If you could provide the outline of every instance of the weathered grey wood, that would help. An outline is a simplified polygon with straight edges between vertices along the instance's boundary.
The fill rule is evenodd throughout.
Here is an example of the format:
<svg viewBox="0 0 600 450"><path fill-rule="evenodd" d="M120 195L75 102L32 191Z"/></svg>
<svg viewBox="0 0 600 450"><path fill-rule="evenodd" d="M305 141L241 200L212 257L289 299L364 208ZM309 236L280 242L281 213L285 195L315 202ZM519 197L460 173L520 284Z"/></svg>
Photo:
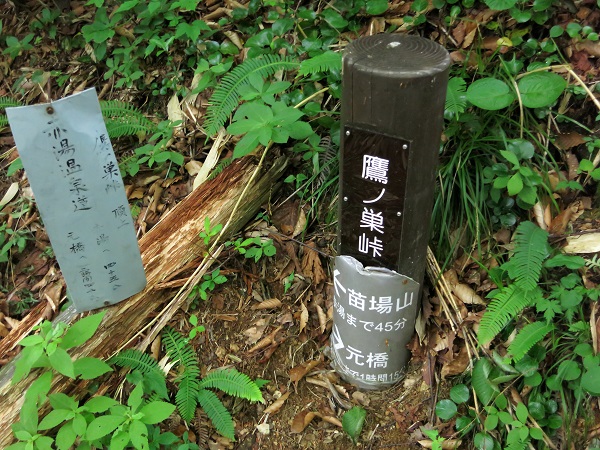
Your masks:
<svg viewBox="0 0 600 450"><path fill-rule="evenodd" d="M147 323L149 316L156 312L173 294L168 290L154 288L195 259L203 256L206 249L202 244L198 235L204 228L204 219L209 216L211 224L225 224L229 219L236 203L247 185L251 184L238 210L232 218L222 239L228 238L243 227L256 213L262 204L267 202L273 190L279 186L278 181L287 165L287 159L281 158L251 181L252 175L256 167L252 158L245 158L233 162L221 175L199 187L161 219L159 223L140 239L139 243L148 282L146 289L127 300L107 308L106 316L95 335L85 344L71 353L73 357L91 356L98 357L107 357L129 340ZM25 392L38 373L33 373L15 385L9 385L13 362L0 370L0 448L5 448L13 442L10 425L17 421ZM82 393L84 385L57 374L52 383L52 391L77 396ZM79 316L67 311L57 318L70 324ZM171 307L166 314L174 314Z"/></svg>

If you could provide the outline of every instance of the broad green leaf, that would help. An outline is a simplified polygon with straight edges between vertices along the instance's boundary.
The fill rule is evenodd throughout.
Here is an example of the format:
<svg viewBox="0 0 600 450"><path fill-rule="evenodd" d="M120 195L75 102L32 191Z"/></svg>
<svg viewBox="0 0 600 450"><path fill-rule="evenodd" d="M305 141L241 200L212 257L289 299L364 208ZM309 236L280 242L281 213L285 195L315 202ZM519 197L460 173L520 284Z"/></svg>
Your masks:
<svg viewBox="0 0 600 450"><path fill-rule="evenodd" d="M585 260L583 257L576 255L569 255L561 253L549 259L544 263L544 267L550 268L559 267L564 267L575 270L581 268L585 265Z"/></svg>
<svg viewBox="0 0 600 450"><path fill-rule="evenodd" d="M175 409L175 405L168 403L160 401L154 401L156 402L151 402L143 406L140 411L143 415L142 422L146 424L153 424L161 422L169 417Z"/></svg>
<svg viewBox="0 0 600 450"><path fill-rule="evenodd" d="M19 412L20 424L24 430L28 432L33 435L37 432L38 428L38 408L37 403L34 398L28 398L21 407Z"/></svg>
<svg viewBox="0 0 600 450"><path fill-rule="evenodd" d="M277 20L273 23L272 28L276 36L282 36L289 31L294 27L295 23L293 19L288 17L284 17ZM387 4L387 0L386 1Z"/></svg>
<svg viewBox="0 0 600 450"><path fill-rule="evenodd" d="M233 157L235 159L245 156L251 152L258 146L259 142L259 137L257 132L253 132L245 135L236 145L234 150Z"/></svg>
<svg viewBox="0 0 600 450"><path fill-rule="evenodd" d="M148 449L148 433L147 428L145 424L139 420L133 420L130 425L129 432L129 436L132 443L136 449Z"/></svg>
<svg viewBox="0 0 600 450"><path fill-rule="evenodd" d="M91 441L99 439L113 432L119 425L125 421L125 416L107 415L103 415L92 420L92 421L88 426L86 433L86 439Z"/></svg>
<svg viewBox="0 0 600 450"><path fill-rule="evenodd" d="M501 150L500 153L507 161L513 164L513 166L517 167L520 165L518 156L514 153L511 151L505 150Z"/></svg>
<svg viewBox="0 0 600 450"><path fill-rule="evenodd" d="M528 405L528 409L530 414L534 419L539 420L543 419L545 417L546 413L546 409L543 403L530 401Z"/></svg>
<svg viewBox="0 0 600 450"><path fill-rule="evenodd" d="M61 348L67 349L81 345L90 339L96 331L107 311L102 311L102 312L88 316L78 321L70 326L62 339Z"/></svg>
<svg viewBox="0 0 600 450"><path fill-rule="evenodd" d="M339 13L332 9L326 9L321 12L321 17L332 27L338 29L342 29L348 25L348 21L343 18Z"/></svg>
<svg viewBox="0 0 600 450"><path fill-rule="evenodd" d="M43 349L42 346L34 346L30 347L25 347L17 359L15 365L15 369L12 380L12 384L14 385L30 372L33 365L39 360L43 353Z"/></svg>
<svg viewBox="0 0 600 450"><path fill-rule="evenodd" d="M578 363L572 360L565 360L560 363L557 374L560 380L571 381L577 379L581 374L581 369Z"/></svg>
<svg viewBox="0 0 600 450"><path fill-rule="evenodd" d="M309 123L301 121L298 121L288 126L287 129L290 135L293 139L300 140L305 139L313 133L313 129Z"/></svg>
<svg viewBox="0 0 600 450"><path fill-rule="evenodd" d="M454 402L458 404L465 403L469 400L470 396L470 390L465 384L459 384L451 388L450 393L450 397Z"/></svg>
<svg viewBox="0 0 600 450"><path fill-rule="evenodd" d="M73 445L77 437L77 435L73 430L72 424L69 422L61 427L57 433L55 441L56 447L60 450L69 450Z"/></svg>
<svg viewBox="0 0 600 450"><path fill-rule="evenodd" d="M129 433L123 430L119 430L119 431L113 434L111 438L110 445L110 450L121 450L125 449L127 445L130 441L130 437Z"/></svg>
<svg viewBox="0 0 600 450"><path fill-rule="evenodd" d="M492 400L495 394L499 391L497 387L490 382L489 378L492 370L492 366L489 360L482 358L475 363L472 376L472 385L478 398L484 406L485 405L489 404Z"/></svg>
<svg viewBox="0 0 600 450"><path fill-rule="evenodd" d="M70 378L75 378L74 365L72 359L64 349L58 346L53 353L48 356L50 363L53 369L62 374Z"/></svg>
<svg viewBox="0 0 600 450"><path fill-rule="evenodd" d="M518 172L509 178L507 185L507 190L509 195L516 195L522 191L523 189L523 181L520 174Z"/></svg>
<svg viewBox="0 0 600 450"><path fill-rule="evenodd" d="M538 440L542 440L544 439L544 435L543 431L539 428L530 428L529 431L529 433L532 439Z"/></svg>
<svg viewBox="0 0 600 450"><path fill-rule="evenodd" d="M499 419L497 414L489 414L486 418L484 424L486 430L492 430L496 428L498 424Z"/></svg>
<svg viewBox="0 0 600 450"><path fill-rule="evenodd" d="M535 148L531 142L524 139L515 139L507 141L507 149L516 155L519 160L530 159L532 158L535 152Z"/></svg>
<svg viewBox="0 0 600 450"><path fill-rule="evenodd" d="M386 12L388 8L388 0L366 0L366 10L367 14L376 16L382 14Z"/></svg>
<svg viewBox="0 0 600 450"><path fill-rule="evenodd" d="M75 374L83 379L93 379L113 370L110 366L103 361L97 358L91 357L84 357L78 359L74 362L74 366Z"/></svg>
<svg viewBox="0 0 600 450"><path fill-rule="evenodd" d="M488 110L497 110L502 109L508 106L515 100L515 96L505 82L494 78L483 78L472 83L467 90L467 99L474 105L480 108Z"/></svg>
<svg viewBox="0 0 600 450"><path fill-rule="evenodd" d="M46 430L54 427L66 421L71 419L74 415L73 411L62 409L56 409L49 412L40 422L38 428L40 430Z"/></svg>
<svg viewBox="0 0 600 450"><path fill-rule="evenodd" d="M451 400L447 399L443 399L438 402L435 409L436 414L440 419L445 420L449 420L456 415L457 411L457 407L455 403Z"/></svg>
<svg viewBox="0 0 600 450"><path fill-rule="evenodd" d="M485 0L485 4L491 9L500 11L509 9L515 6L517 2L517 0Z"/></svg>
<svg viewBox="0 0 600 450"><path fill-rule="evenodd" d="M494 450L494 441L492 437L488 434L479 432L475 436L473 442L477 450Z"/></svg>
<svg viewBox="0 0 600 450"><path fill-rule="evenodd" d="M93 413L99 413L104 412L110 408L118 403L117 401L109 397L103 396L96 396L98 397L93 397L86 402L84 406L87 411Z"/></svg>
<svg viewBox="0 0 600 450"><path fill-rule="evenodd" d="M527 422L528 416L529 415L527 406L523 403L521 402L517 405L515 413L517 418L520 422L524 424Z"/></svg>
<svg viewBox="0 0 600 450"><path fill-rule="evenodd" d="M128 398L127 404L133 411L137 411L140 406L141 406L143 398L143 393L144 395L142 384L140 383L133 389Z"/></svg>
<svg viewBox="0 0 600 450"><path fill-rule="evenodd" d="M532 108L539 108L548 106L555 102L564 91L566 87L566 80L557 74L548 72L537 72L524 76L518 83L518 87L521 97L524 106Z"/></svg>
<svg viewBox="0 0 600 450"><path fill-rule="evenodd" d="M49 395L49 399L50 403L54 409L62 409L73 410L77 409L79 405L77 401L73 398L63 393L54 393Z"/></svg>
<svg viewBox="0 0 600 450"><path fill-rule="evenodd" d="M581 381L581 387L586 391L595 396L600 396L600 366L596 366L588 369L583 375Z"/></svg>
<svg viewBox="0 0 600 450"><path fill-rule="evenodd" d="M361 432L363 427L366 416L366 410L358 406L355 406L348 410L342 418L343 429L349 436L355 445Z"/></svg>

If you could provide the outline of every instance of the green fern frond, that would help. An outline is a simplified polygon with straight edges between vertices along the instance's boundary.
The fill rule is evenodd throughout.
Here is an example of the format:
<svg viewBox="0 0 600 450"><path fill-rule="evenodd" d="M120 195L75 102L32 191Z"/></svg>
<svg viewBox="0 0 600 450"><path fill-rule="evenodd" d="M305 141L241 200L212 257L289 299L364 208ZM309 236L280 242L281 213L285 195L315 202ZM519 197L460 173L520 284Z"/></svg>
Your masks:
<svg viewBox="0 0 600 450"><path fill-rule="evenodd" d="M211 180L215 178L226 168L233 162L233 158L231 157L227 157L229 158L225 158L216 165L210 174L206 179Z"/></svg>
<svg viewBox="0 0 600 450"><path fill-rule="evenodd" d="M261 392L257 385L246 375L232 368L215 370L206 375L200 382L200 389L213 388L219 389L230 395L254 401L264 402Z"/></svg>
<svg viewBox="0 0 600 450"><path fill-rule="evenodd" d="M518 361L524 357L529 350L551 332L556 328L553 324L542 321L536 321L524 327L517 335L508 348L508 352L512 357L513 361Z"/></svg>
<svg viewBox="0 0 600 450"><path fill-rule="evenodd" d="M511 442L510 442L506 448L505 446L505 450L525 450L528 446L528 442L526 442L519 440L515 440Z"/></svg>
<svg viewBox="0 0 600 450"><path fill-rule="evenodd" d="M514 241L515 246L514 253L509 261L504 265L508 270L509 275L519 287L525 290L531 290L536 288L538 284L544 260L549 256L550 252L548 241L548 233L540 228L532 222L527 221L521 223L516 229Z"/></svg>
<svg viewBox="0 0 600 450"><path fill-rule="evenodd" d="M198 360L194 350L189 344L185 337L170 327L166 326L163 330L162 335L162 341L165 346L167 355L184 369L181 378L199 378L200 372Z"/></svg>
<svg viewBox="0 0 600 450"><path fill-rule="evenodd" d="M122 351L108 360L108 363L116 365L120 367L127 367L133 370L138 370L144 374L156 371L163 373L157 361L149 355L138 350L130 348Z"/></svg>
<svg viewBox="0 0 600 450"><path fill-rule="evenodd" d="M305 60L300 64L299 75L304 76L321 72L341 71L342 63L342 57L341 53L329 50L312 58Z"/></svg>
<svg viewBox="0 0 600 450"><path fill-rule="evenodd" d="M168 398L168 392L166 386L166 376L156 360L149 355L136 349L125 349L108 360L108 364L113 364L119 367L126 367L132 370L137 370L143 374L150 388L162 398Z"/></svg>
<svg viewBox="0 0 600 450"><path fill-rule="evenodd" d="M526 307L531 305L536 297L536 294L539 295L539 290L527 291L520 288L514 283L506 287L496 290L491 293L493 299L488 306L481 320L478 332L478 339L481 345L485 345L492 341L513 318Z"/></svg>
<svg viewBox="0 0 600 450"><path fill-rule="evenodd" d="M460 77L452 77L448 82L445 106L446 110L454 114L460 114L464 112L467 106L466 87L466 81Z"/></svg>
<svg viewBox="0 0 600 450"><path fill-rule="evenodd" d="M299 64L291 58L282 56L269 54L259 58L248 59L236 67L225 76L222 79L212 95L206 113L206 119L204 125L207 136L213 136L225 123L230 115L239 103L240 95L239 91L242 86L248 85L251 75L257 74L265 78L275 73L280 70L289 70L296 69Z"/></svg>
<svg viewBox="0 0 600 450"><path fill-rule="evenodd" d="M197 398L198 402L206 414L211 420L217 431L222 435L235 442L235 430L233 420L229 412L222 403L215 393L211 391L203 389L199 391Z"/></svg>
<svg viewBox="0 0 600 450"><path fill-rule="evenodd" d="M179 384L175 399L176 401L177 408L181 416L186 422L190 423L194 417L198 399L198 394L200 390L198 378L184 377Z"/></svg>
<svg viewBox="0 0 600 450"><path fill-rule="evenodd" d="M8 119L5 113L5 107L12 107L23 106L23 103L9 97L0 97L0 127L4 127L4 126L8 125Z"/></svg>
<svg viewBox="0 0 600 450"><path fill-rule="evenodd" d="M141 133L150 134L156 131L156 125L132 105L128 103L120 101L114 101L101 101L100 105L107 129L108 133L111 138L116 138L124 136L132 136Z"/></svg>

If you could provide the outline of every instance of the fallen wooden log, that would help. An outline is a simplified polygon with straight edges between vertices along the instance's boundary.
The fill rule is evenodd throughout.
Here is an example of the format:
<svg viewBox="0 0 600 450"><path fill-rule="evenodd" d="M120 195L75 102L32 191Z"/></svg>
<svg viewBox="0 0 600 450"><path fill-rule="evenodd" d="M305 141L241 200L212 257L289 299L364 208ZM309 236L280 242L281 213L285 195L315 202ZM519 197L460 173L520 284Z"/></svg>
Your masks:
<svg viewBox="0 0 600 450"><path fill-rule="evenodd" d="M261 205L267 202L287 164L287 159L281 157L267 170L263 170L256 176L252 176L257 168L251 157L234 161L221 175L199 187L168 213L145 235L141 238L139 243L148 283L143 291L122 302L108 308L102 323L93 337L88 342L70 352L72 357L90 356L104 358L112 354L136 336L137 332L145 326L149 319L173 294L170 290L154 288L191 262L205 254L207 249L199 237L199 232L203 231L205 218L209 217L211 226L228 223L221 240L227 239L242 228L257 212ZM40 373L35 371L15 385L11 385L10 380L13 370L13 361L0 370L0 448L5 448L14 441L10 425L17 421L26 390ZM51 391L77 396L82 393L85 385L56 373ZM162 321L170 319L179 305L171 305L161 313L170 317L161 317ZM66 313L55 319L70 323L75 321L78 315ZM242 201L238 201L244 193Z"/></svg>

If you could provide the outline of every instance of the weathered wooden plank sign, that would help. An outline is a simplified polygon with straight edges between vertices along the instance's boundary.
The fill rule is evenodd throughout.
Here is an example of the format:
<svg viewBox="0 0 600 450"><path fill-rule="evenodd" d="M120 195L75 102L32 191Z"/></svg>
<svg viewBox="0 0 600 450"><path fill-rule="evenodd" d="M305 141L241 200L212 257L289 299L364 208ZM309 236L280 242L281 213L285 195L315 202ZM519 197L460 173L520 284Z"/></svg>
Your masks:
<svg viewBox="0 0 600 450"><path fill-rule="evenodd" d="M412 337L420 299L420 288L425 270L430 221L450 59L448 52L436 43L417 36L383 34L358 39L347 46L343 60L343 74L338 255L335 268L334 322L331 346L333 365L343 378L362 387L370 389L384 388L400 380L410 355L405 346Z"/></svg>
<svg viewBox="0 0 600 450"><path fill-rule="evenodd" d="M95 90L89 89L83 92L51 103L6 109L11 129L53 249L66 282L69 295L78 311L87 311L118 302L142 290L147 284L128 203L118 165L103 119Z"/></svg>

